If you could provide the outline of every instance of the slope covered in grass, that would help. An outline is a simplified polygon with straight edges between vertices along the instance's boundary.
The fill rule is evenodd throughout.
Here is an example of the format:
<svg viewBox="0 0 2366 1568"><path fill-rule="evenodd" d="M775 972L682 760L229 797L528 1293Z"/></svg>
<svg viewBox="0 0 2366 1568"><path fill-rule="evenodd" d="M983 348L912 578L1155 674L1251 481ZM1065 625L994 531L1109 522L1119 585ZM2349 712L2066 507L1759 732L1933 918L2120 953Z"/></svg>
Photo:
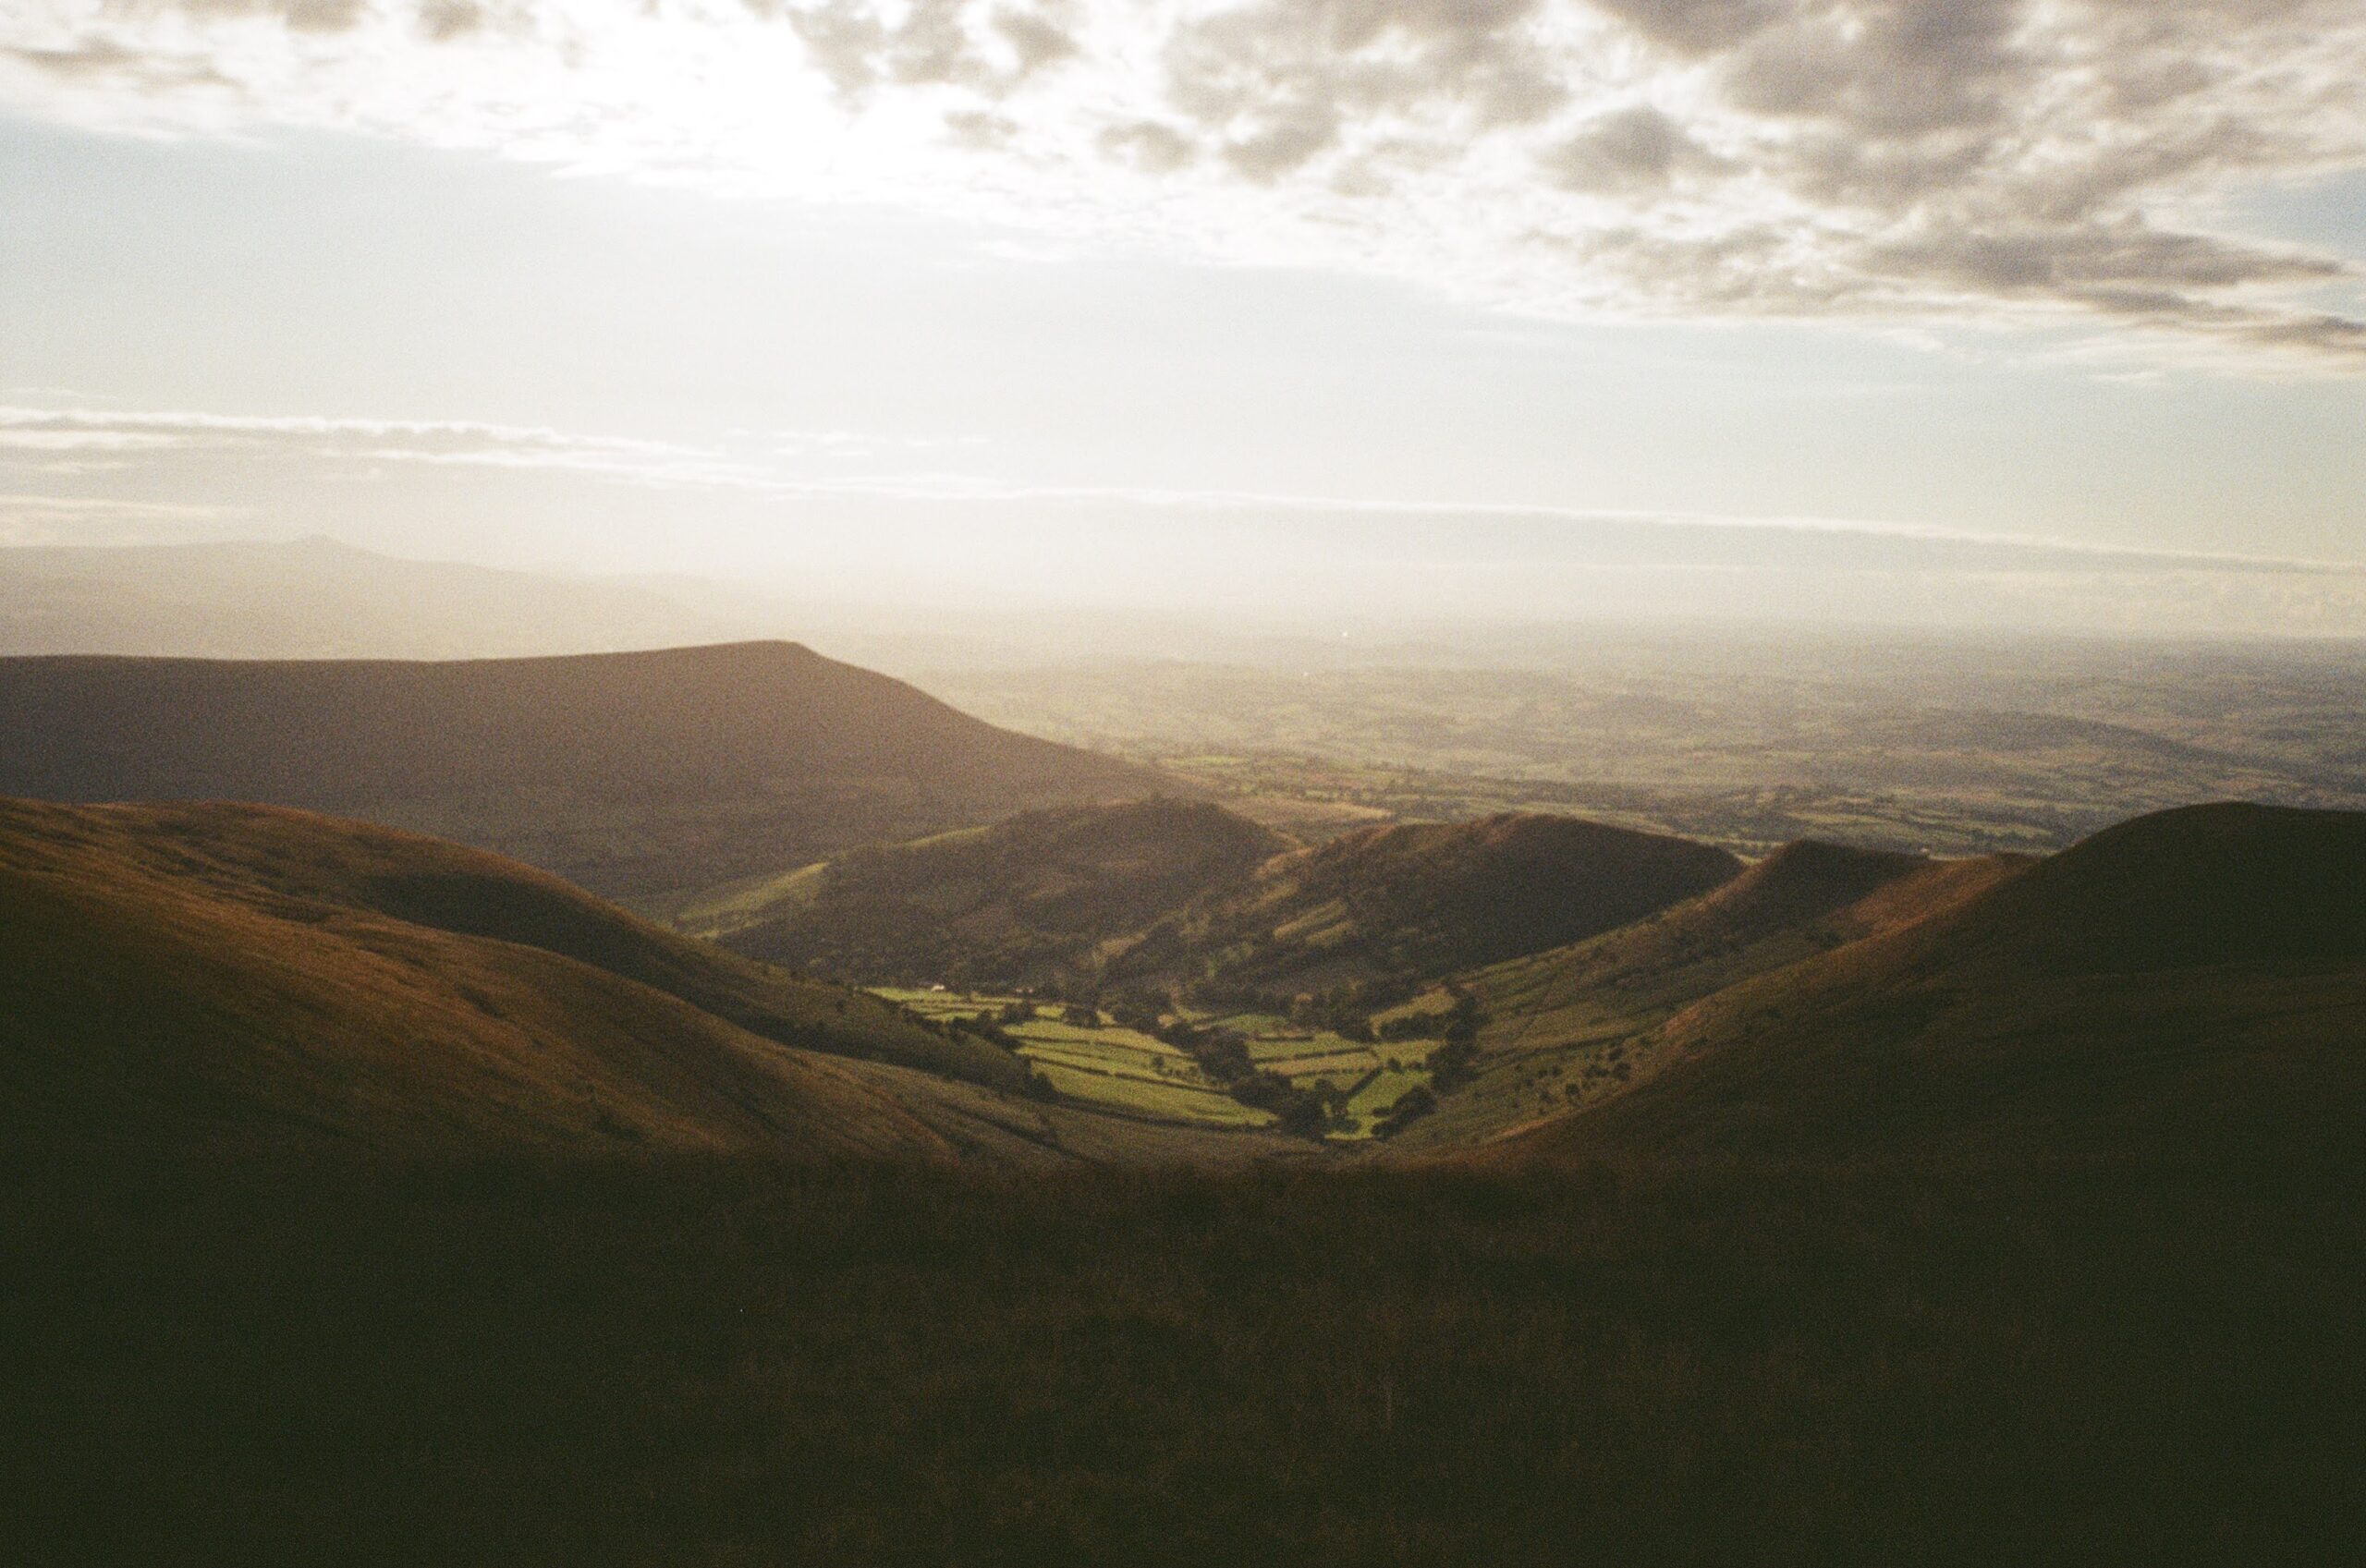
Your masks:
<svg viewBox="0 0 2366 1568"><path fill-rule="evenodd" d="M1671 1018L1652 1043L1659 1070L1640 1087L1541 1130L1520 1147L1555 1155L1620 1153L1789 1161L1903 1157L2006 1162L2033 1159L2242 1160L2271 1149L2288 1159L2330 1159L2354 1145L2366 1074L2366 815L2225 804L2179 809L2125 823L1925 918L1722 991Z"/></svg>
<svg viewBox="0 0 2366 1568"><path fill-rule="evenodd" d="M413 828L527 859L610 896L646 898L808 863L857 845L964 826L1055 802L1143 796L1161 781L1142 768L989 726L891 678L829 660L794 643L750 643L631 653L453 662L284 662L66 657L0 659L0 794L70 801L238 798L302 808Z"/></svg>
<svg viewBox="0 0 2366 1568"><path fill-rule="evenodd" d="M1483 1140L1625 1090L1653 1064L1660 1027L1682 1010L1726 989L1877 932L1900 928L2021 872L2027 857L2004 856L1946 862L1803 840L1786 846L1716 890L1581 943L1514 960L1457 978L1484 1018L1468 1087L1443 1101L1437 1113L1407 1129L1402 1148L1433 1149ZM1439 1008L1443 998L1418 998L1409 1011Z"/></svg>
<svg viewBox="0 0 2366 1568"><path fill-rule="evenodd" d="M769 888L770 897L725 904L719 911L729 945L758 957L870 983L925 982L951 977L958 983L1031 984L1090 973L1104 947L1217 888L1232 886L1291 843L1213 804L1162 797L1128 803L1062 808L1019 815L989 827L894 846L858 850ZM702 911L693 908L676 918L695 930Z"/></svg>
<svg viewBox="0 0 2366 1568"><path fill-rule="evenodd" d="M683 1563L1416 1567L1455 1563L2120 1565L2344 1562L2354 1540L2355 1274L2362 1224L2353 1185L2136 1174L1320 1171L1239 1178L1085 1171L985 1180L963 1171L682 1161L482 1167L369 1181L213 1166L136 1181L111 1165L0 1190L0 1440L19 1558L53 1563L369 1563L563 1568Z"/></svg>
<svg viewBox="0 0 2366 1568"><path fill-rule="evenodd" d="M924 1075L952 1075L1015 1094L1029 1087L1025 1065L983 1039L935 1031L873 997L787 977L661 930L530 868L403 833L268 808L240 806L77 807L0 801L1 1105L18 1139L208 1147L257 1141L429 1153L564 1147L761 1149L789 1154L956 1154L991 1098Z"/></svg>
<svg viewBox="0 0 2366 1568"><path fill-rule="evenodd" d="M1267 865L1239 889L1219 893L1164 921L1110 966L1111 980L1129 984L1202 984L1213 990L1281 996L1374 980L1426 978L1557 946L1631 922L1732 879L1741 864L1722 848L1552 815L1508 814L1464 823L1397 825L1361 831Z"/></svg>

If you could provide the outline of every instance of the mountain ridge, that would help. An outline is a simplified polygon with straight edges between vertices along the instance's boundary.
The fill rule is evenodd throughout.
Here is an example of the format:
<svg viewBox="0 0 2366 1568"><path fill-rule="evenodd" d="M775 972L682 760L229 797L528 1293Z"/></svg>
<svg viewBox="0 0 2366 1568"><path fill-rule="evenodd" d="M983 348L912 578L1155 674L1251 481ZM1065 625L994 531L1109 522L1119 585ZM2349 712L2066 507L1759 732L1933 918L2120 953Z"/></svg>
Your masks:
<svg viewBox="0 0 2366 1568"><path fill-rule="evenodd" d="M1170 784L1151 770L987 725L894 678L830 660L798 643L757 641L693 648L494 660L260 662L67 655L0 659L0 794L66 800L243 798L386 822L493 849L554 870L603 894L638 899L808 862L857 845L977 823L1037 805L1146 794Z"/></svg>

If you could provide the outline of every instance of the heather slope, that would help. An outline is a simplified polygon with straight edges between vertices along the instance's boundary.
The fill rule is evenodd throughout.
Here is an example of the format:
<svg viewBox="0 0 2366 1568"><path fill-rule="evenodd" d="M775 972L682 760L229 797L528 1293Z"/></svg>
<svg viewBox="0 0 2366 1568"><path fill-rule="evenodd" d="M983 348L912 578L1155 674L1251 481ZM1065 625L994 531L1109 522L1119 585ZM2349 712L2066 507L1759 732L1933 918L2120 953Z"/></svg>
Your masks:
<svg viewBox="0 0 2366 1568"><path fill-rule="evenodd" d="M750 643L636 653L454 662L242 662L71 657L0 660L0 794L73 801L238 798L303 808L413 828L527 859L610 896L642 898L804 864L862 843L916 836L1055 802L1141 796L1160 781L1141 768L985 725L901 683L786 643Z"/></svg>

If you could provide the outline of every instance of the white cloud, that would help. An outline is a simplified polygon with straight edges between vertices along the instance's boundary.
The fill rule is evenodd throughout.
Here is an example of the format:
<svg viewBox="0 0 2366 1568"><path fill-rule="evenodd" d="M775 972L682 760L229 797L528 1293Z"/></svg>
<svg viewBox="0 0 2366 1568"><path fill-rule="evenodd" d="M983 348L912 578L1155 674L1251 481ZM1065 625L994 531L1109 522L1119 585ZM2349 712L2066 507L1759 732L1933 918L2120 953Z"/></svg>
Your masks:
<svg viewBox="0 0 2366 1568"><path fill-rule="evenodd" d="M549 429L463 420L413 420L0 406L0 463L38 465L48 471L73 471L79 454L137 456L238 455L563 470L647 483L727 483L749 471L714 450L651 440L568 434Z"/></svg>
<svg viewBox="0 0 2366 1568"><path fill-rule="evenodd" d="M2090 323L2139 341L2199 343L2221 360L2366 368L2366 323L2309 305L2307 290L2357 273L2337 259L2211 230L2200 217L2237 184L2366 164L2366 9L2352 0L19 0L0 21L0 102L58 119L171 136L321 126L492 151L581 171L829 200L901 202L1114 243L1379 272L1534 313L1716 314Z"/></svg>
<svg viewBox="0 0 2366 1568"><path fill-rule="evenodd" d="M982 439L888 436L847 430L730 429L710 445L478 421L0 406L0 466L58 475L97 472L127 475L119 483L172 477L176 463L228 462L246 479L313 475L329 464L348 472L387 464L536 471L645 488L731 493L774 502L872 504L1007 522L1035 518L1058 533L1056 515L1198 517L1223 528L1276 523L1355 529L1355 549L1378 548L1405 562L1489 557L1668 567L1861 568L1875 555L1917 569L1957 573L2177 573L2366 580L2366 562L2113 544L1874 519L1714 514L1248 491L1043 483L918 465L986 448ZM43 500L48 512L20 515L19 537L37 522L44 536L73 519L75 506L156 522L221 516L221 509L153 503L15 496L19 507Z"/></svg>

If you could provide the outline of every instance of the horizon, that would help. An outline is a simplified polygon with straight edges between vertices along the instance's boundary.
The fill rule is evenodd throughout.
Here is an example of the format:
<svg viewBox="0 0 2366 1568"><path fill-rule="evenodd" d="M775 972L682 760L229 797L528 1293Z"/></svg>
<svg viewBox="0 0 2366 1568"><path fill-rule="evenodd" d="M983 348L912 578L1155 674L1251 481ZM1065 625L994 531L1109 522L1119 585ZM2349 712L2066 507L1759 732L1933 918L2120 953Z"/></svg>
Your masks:
<svg viewBox="0 0 2366 1568"><path fill-rule="evenodd" d="M329 547L339 560L482 572L546 588L616 588L648 593L689 615L727 601L736 618L708 635L668 634L600 648L553 648L549 655L786 641L823 647L835 635L1002 643L1031 638L1043 641L1046 662L1087 655L1172 662L1177 635L1205 636L1211 658L1221 663L1314 649L1332 654L1426 653L1521 664L1576 641L1745 643L1755 640L2007 648L2049 646L2348 652L2366 643L2366 623L2356 628L2275 621L2164 627L2111 619L1933 620L1898 614L1677 613L1655 606L1556 615L1507 607L1494 614L1393 613L1386 608L1131 605L1105 599L1005 595L993 606L958 592L818 593L786 576L494 563L451 554L420 554L317 532L280 538L0 541L0 573L12 563L38 558L65 564L234 558L247 552L283 561ZM95 647L84 651L131 656L249 657ZM1061 614L1065 642L1027 628L1047 612ZM438 658L535 657L543 653L459 653ZM360 650L323 658L400 657Z"/></svg>

